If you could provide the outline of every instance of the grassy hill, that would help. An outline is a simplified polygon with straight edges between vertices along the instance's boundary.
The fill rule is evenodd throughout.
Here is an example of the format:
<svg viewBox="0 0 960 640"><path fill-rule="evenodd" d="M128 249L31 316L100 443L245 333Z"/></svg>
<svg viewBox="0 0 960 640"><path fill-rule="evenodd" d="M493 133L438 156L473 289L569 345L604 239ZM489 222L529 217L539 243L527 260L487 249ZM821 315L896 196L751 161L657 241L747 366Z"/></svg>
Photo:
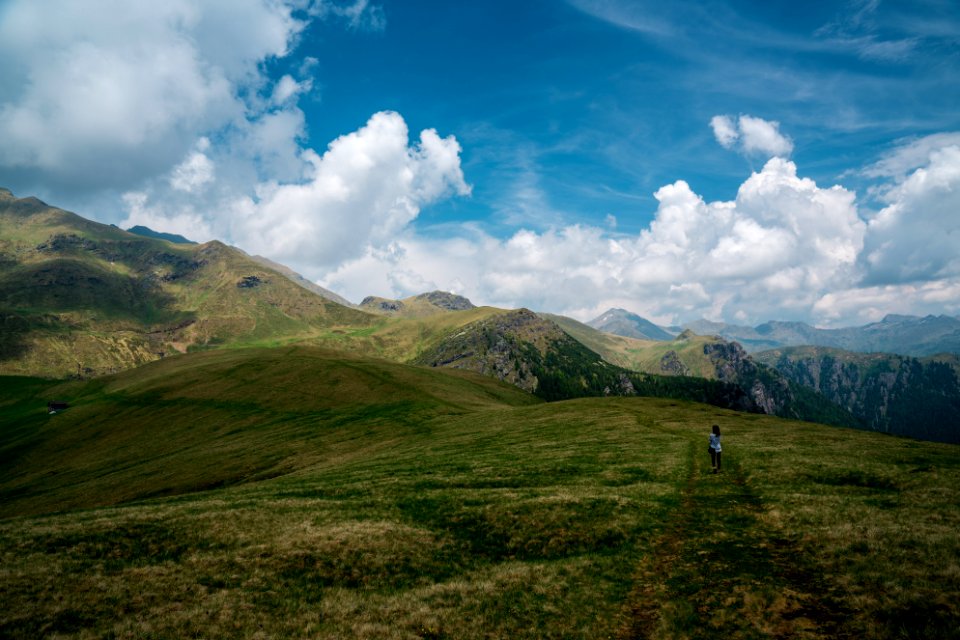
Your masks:
<svg viewBox="0 0 960 640"><path fill-rule="evenodd" d="M0 355L0 373L40 375L52 377L95 376L130 368L178 351L224 345L282 343L324 336L340 327L364 328L378 320L373 316L329 301L294 283L288 277L217 241L196 245L177 244L132 234L50 206L34 198L16 199L9 191L0 190Z"/></svg>
<svg viewBox="0 0 960 640"><path fill-rule="evenodd" d="M411 367L316 349L216 350L165 359L123 374L69 383L5 377L0 406L0 636L4 637L629 638L649 637L952 638L960 627L960 538L960 451L956 446L917 442L665 399L597 398L543 404L510 386L466 372ZM724 472L709 475L705 433L714 422L724 429ZM73 406L51 417L44 409L48 399L66 400Z"/></svg>
<svg viewBox="0 0 960 640"><path fill-rule="evenodd" d="M344 424L352 431L362 426L371 432L382 429L395 439L416 431L421 423L437 415L462 413L479 407L534 403L536 398L489 378L463 373L452 374L352 356L315 348L296 348L219 350L167 358L124 373L83 382L45 385L34 404L5 412L3 448L4 473L0 488L0 515L106 505L152 495L187 492L287 473L331 454L330 447ZM71 408L54 416L45 415L47 401L67 401ZM314 446L321 435L324 447Z"/></svg>

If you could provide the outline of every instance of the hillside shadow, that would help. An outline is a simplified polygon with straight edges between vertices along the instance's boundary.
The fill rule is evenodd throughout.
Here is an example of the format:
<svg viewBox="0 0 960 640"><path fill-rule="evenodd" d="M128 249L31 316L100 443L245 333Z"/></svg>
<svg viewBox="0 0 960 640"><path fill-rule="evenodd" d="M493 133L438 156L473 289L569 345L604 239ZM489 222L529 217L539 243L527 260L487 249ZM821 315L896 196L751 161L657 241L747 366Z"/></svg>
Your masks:
<svg viewBox="0 0 960 640"><path fill-rule="evenodd" d="M175 299L150 279L134 277L109 271L97 265L70 258L58 258L39 263L20 266L5 273L0 279L0 304L9 309L26 310L50 313L93 310L109 319L145 324L177 321L182 314L175 310Z"/></svg>
<svg viewBox="0 0 960 640"><path fill-rule="evenodd" d="M8 312L0 311L0 362L15 360L19 359L26 355L29 350L29 346L26 337L30 329L30 324L24 317Z"/></svg>

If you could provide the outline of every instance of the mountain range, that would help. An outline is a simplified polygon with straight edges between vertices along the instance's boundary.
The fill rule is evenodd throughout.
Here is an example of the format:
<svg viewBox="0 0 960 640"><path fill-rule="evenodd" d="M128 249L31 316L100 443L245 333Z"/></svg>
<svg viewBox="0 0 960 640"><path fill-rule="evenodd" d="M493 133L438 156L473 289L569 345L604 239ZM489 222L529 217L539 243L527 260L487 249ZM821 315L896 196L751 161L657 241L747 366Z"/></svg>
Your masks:
<svg viewBox="0 0 960 640"><path fill-rule="evenodd" d="M611 309L587 324L595 328L622 336L656 340L667 340L686 329L701 335L715 335L738 342L750 353L792 346L821 346L866 353L875 352L893 353L916 357L922 357L945 353L960 354L960 319L947 315L921 317L902 315L888 315L880 321L861 326L833 329L821 329L802 322L771 321L752 327L700 320L677 327L660 327L641 317L621 309Z"/></svg>
<svg viewBox="0 0 960 640"><path fill-rule="evenodd" d="M685 329L678 335L623 310L612 310L591 323L609 330L601 330L566 317L476 306L462 296L436 290L401 300L367 297L357 306L279 264L218 242L188 244L99 224L31 198L18 199L4 189L0 199L0 374L88 378L125 370L175 354L215 348L270 347L293 344L315 345L414 365L468 370L494 377L549 400L582 396L649 395L699 400L741 410L949 440L959 428L916 430L895 411L889 420L877 422L863 406L813 384L777 359L752 358L738 343ZM901 383L895 398L911 397L914 377ZM944 387L948 407L953 398L948 379ZM874 403L874 411L887 411L886 405ZM916 326L903 320L898 326Z"/></svg>
<svg viewBox="0 0 960 640"><path fill-rule="evenodd" d="M0 190L0 471L1 637L254 637L567 638L645 637L952 638L960 618L956 564L960 464L956 445L893 438L885 433L958 443L959 358L947 355L918 358L804 346L750 354L736 341L677 327L666 340L613 335L564 316L474 305L460 295L435 291L399 300L369 298L355 306L275 263L217 242L191 244L134 234ZM723 427L723 471L713 472L703 447L710 424Z"/></svg>

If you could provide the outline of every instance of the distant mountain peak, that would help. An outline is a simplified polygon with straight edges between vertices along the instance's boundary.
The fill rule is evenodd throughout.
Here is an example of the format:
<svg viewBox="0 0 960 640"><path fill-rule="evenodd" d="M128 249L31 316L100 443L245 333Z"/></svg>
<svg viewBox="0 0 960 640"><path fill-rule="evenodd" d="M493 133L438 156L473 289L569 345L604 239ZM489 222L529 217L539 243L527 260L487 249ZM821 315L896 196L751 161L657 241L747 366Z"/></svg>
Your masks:
<svg viewBox="0 0 960 640"><path fill-rule="evenodd" d="M145 226L137 225L125 230L136 235L158 239L166 240L178 244L198 244L188 239L181 235L155 231Z"/></svg>
<svg viewBox="0 0 960 640"><path fill-rule="evenodd" d="M586 323L590 327L609 333L626 337L644 340L668 341L673 339L673 334L656 325L643 317L623 309L617 308L611 308L597 318Z"/></svg>
<svg viewBox="0 0 960 640"><path fill-rule="evenodd" d="M735 340L752 353L765 350L797 346L815 346L828 347L863 353L892 353L918 357L941 353L960 354L960 319L944 315L919 317L909 315L889 314L880 321L857 327L847 327L835 329L820 329L803 322L791 321L769 321L755 327L748 327L701 320L684 325L701 335L714 334L729 340Z"/></svg>

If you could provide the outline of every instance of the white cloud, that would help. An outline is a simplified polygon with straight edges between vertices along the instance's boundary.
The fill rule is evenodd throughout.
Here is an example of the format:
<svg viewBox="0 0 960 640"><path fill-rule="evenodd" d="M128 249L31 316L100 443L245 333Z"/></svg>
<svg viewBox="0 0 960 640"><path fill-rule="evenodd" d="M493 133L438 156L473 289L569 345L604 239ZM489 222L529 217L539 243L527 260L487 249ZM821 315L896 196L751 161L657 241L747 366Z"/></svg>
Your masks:
<svg viewBox="0 0 960 640"><path fill-rule="evenodd" d="M314 270L324 266L331 267L362 254L366 246L384 247L419 214L420 208L450 194L467 195L470 191L460 167L460 146L453 137L442 138L432 128L421 132L418 144L410 147L406 123L398 113L382 112L375 115L359 130L334 140L322 157L308 150L302 155L310 166L309 180L285 184L270 182L258 185L256 198L241 198L231 206L230 237L247 250Z"/></svg>
<svg viewBox="0 0 960 640"><path fill-rule="evenodd" d="M204 137L197 142L195 150L191 151L185 160L173 168L169 181L171 186L177 190L192 193L210 182L214 179L215 169L214 164L204 152L211 146L209 140Z"/></svg>
<svg viewBox="0 0 960 640"><path fill-rule="evenodd" d="M128 217L119 225L125 229L135 226L145 226L153 230L182 235L188 239L197 242L205 242L216 237L208 222L198 213L187 207L179 208L176 212L171 212L159 207L153 207L148 204L148 194L140 192L127 192L122 196L128 212Z"/></svg>
<svg viewBox="0 0 960 640"><path fill-rule="evenodd" d="M300 94L309 92L312 88L312 82L309 78L300 82L296 81L291 75L287 74L280 78L275 85L270 101L273 106L282 106L297 98Z"/></svg>
<svg viewBox="0 0 960 640"><path fill-rule="evenodd" d="M739 133L731 117L726 115L717 115L711 119L710 124L718 143L725 148L729 149L733 147L739 137Z"/></svg>
<svg viewBox="0 0 960 640"><path fill-rule="evenodd" d="M893 178L901 181L911 172L928 164L932 152L948 146L960 146L960 132L946 132L929 135L902 143L888 153L884 154L880 159L863 170L863 174L868 177L879 178Z"/></svg>
<svg viewBox="0 0 960 640"><path fill-rule="evenodd" d="M960 276L960 146L950 145L929 152L926 166L916 169L899 184L887 191L885 196L889 204L870 221L864 256L865 265L869 272L867 279L868 284L881 284L922 282Z"/></svg>
<svg viewBox="0 0 960 640"><path fill-rule="evenodd" d="M681 180L655 192L660 205L651 226L636 236L617 235L598 227L572 225L539 233L525 229L502 241L474 231L464 237L430 241L405 232L388 254L369 252L358 260L346 262L324 279L322 284L357 300L369 294L403 297L430 288L447 288L454 282L477 303L560 312L586 319L611 306L627 307L665 323L702 316L731 318L738 314L761 320L788 314L805 317L821 296L856 279L856 262L865 229L854 204L854 194L840 187L821 189L812 180L797 177L794 163L774 158L742 185L734 202L706 202ZM404 278L370 278L376 272L406 274ZM421 290L407 289L405 282L416 282Z"/></svg>
<svg viewBox="0 0 960 640"><path fill-rule="evenodd" d="M760 155L768 157L789 157L793 150L793 142L779 130L780 123L748 115L740 115L735 124L732 117L725 115L717 115L711 119L710 124L718 143L725 148L730 149L736 147L746 154L751 155Z"/></svg>
<svg viewBox="0 0 960 640"><path fill-rule="evenodd" d="M923 315L937 315L941 314L960 315L960 278L952 278L930 282L911 284L858 287L830 292L817 301L812 311L825 325L848 326L880 321L888 314Z"/></svg>
<svg viewBox="0 0 960 640"><path fill-rule="evenodd" d="M738 122L744 150L748 153L757 153L784 157L789 156L793 149L793 142L779 131L779 122L766 120L746 115L741 115Z"/></svg>
<svg viewBox="0 0 960 640"><path fill-rule="evenodd" d="M139 181L165 172L179 162L197 139L228 125L243 125L248 107L239 97L241 88L256 90L264 80L258 64L269 57L282 57L304 24L292 17L289 6L264 0L213 0L202 3L179 0L157 3L131 3L120 0L84 3L61 0L40 3L18 0L5 4L0 22L0 59L5 60L0 101L0 166L16 168L42 178L47 185L130 188Z"/></svg>

